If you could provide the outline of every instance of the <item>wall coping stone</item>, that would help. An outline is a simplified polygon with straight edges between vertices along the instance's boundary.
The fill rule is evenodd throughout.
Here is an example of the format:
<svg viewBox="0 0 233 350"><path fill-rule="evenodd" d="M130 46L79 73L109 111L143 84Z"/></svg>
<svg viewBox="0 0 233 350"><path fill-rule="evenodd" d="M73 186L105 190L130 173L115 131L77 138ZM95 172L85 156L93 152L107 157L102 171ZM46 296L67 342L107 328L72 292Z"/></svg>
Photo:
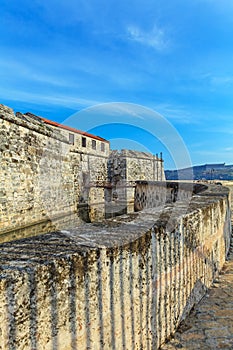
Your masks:
<svg viewBox="0 0 233 350"><path fill-rule="evenodd" d="M60 132L47 125L39 118L34 117L18 112L14 113L13 109L10 108L2 104L0 104L0 118L7 121L15 124L19 126L24 127L30 130L37 132L46 136L51 137L65 143L69 144L69 141Z"/></svg>
<svg viewBox="0 0 233 350"><path fill-rule="evenodd" d="M75 253L81 254L87 250L123 247L128 245L144 235L152 229L162 234L171 232L167 229L167 224L172 214L172 221L169 226L175 231L179 224L179 220L184 216L207 207L211 207L213 204L228 198L229 191L226 187L220 186L209 185L207 190L193 196L185 215L184 210L185 201L180 200L175 203L167 203L163 206L147 209L143 209L142 211L124 215L110 219L104 220L98 223L88 223L82 224L75 229L63 230L8 242L1 244L0 261L7 253L9 259L12 255L12 261L18 261L24 252L25 258L33 261L37 261L36 252L40 252L40 262L46 262L50 259L58 258L64 256ZM50 246L57 247L54 251L50 250Z"/></svg>

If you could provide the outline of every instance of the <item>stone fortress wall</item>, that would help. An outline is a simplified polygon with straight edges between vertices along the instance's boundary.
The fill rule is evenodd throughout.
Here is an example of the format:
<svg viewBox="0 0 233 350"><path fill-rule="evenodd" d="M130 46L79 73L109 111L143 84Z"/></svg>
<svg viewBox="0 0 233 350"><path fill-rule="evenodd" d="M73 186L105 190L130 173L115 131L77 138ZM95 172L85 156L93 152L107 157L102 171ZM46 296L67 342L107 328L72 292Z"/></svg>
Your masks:
<svg viewBox="0 0 233 350"><path fill-rule="evenodd" d="M104 221L102 225L86 224L76 229L57 232L0 244L0 350L12 349L23 350L35 349L40 350L60 349L65 350L76 349L85 350L158 349L175 330L179 323L202 297L223 266L229 246L231 233L230 208L228 191L221 186L211 186L203 192L195 192L185 214L183 213L184 201L170 202L163 209L159 206ZM144 182L143 193L147 192ZM142 192L138 183L138 193Z"/></svg>
<svg viewBox="0 0 233 350"><path fill-rule="evenodd" d="M161 153L159 158L158 155L153 155L149 153L123 149L120 151L114 150L110 152L108 163L108 178L112 186L106 193L106 210L111 218L111 212L117 211L124 213L129 213L134 211L134 196L135 180L160 181L165 181L164 167Z"/></svg>
<svg viewBox="0 0 233 350"><path fill-rule="evenodd" d="M115 206L115 199L112 195L114 191L110 190L116 177L112 176L112 162L117 165L124 154L125 163L120 162L122 168L121 173L123 181L129 181L145 178L144 168L152 175L151 180L159 176L164 177L164 171L161 160L150 154L143 154L139 152L127 151L112 153L109 158L110 146L108 141L97 136L68 127L34 115L30 113L23 114L19 113L14 114L13 110L0 104L0 217L0 233L50 220L72 213L78 212L80 219L87 221L102 220L105 215L107 205ZM129 190L124 196L124 204L129 200ZM134 189L132 186L130 194L131 203ZM159 167L159 174L153 174ZM140 178L140 169L142 174Z"/></svg>
<svg viewBox="0 0 233 350"><path fill-rule="evenodd" d="M139 180L156 181L164 181L165 179L162 156L158 157L158 155L152 155L149 153L130 150L125 149L120 151L115 150L110 153L108 163L108 176L111 182L118 182L122 180L131 181Z"/></svg>
<svg viewBox="0 0 233 350"><path fill-rule="evenodd" d="M55 218L70 212L74 213L88 205L90 219L103 219L99 223L82 223L80 218L78 227L72 228L67 225L65 230L3 243L0 246L0 350L59 349L64 350L77 349L104 350L157 349L175 330L179 323L202 297L223 266L230 245L231 223L229 192L222 186L206 186L169 183L152 178L143 178L147 174L154 175L155 165L160 164L163 170L162 159L136 153L134 158L144 158L139 161L147 171L135 184L134 206L138 211L108 220L103 220L107 195L109 202L118 202L121 181L126 187L126 197L133 188L131 184L140 173L131 152L119 152L115 163L109 157L109 144L103 139L65 127L58 127L55 123L27 114L14 114L10 108L0 105L0 116L1 183L0 192L0 232L2 237L8 229L17 228L39 222L41 226L48 216ZM152 163L151 157L160 163ZM114 194L114 185L118 193Z"/></svg>
<svg viewBox="0 0 233 350"><path fill-rule="evenodd" d="M0 232L36 223L77 211L80 206L91 203L90 217L104 217L104 189L89 185L95 181L107 181L107 160L109 152L109 144L106 140L84 133L79 133L72 129L57 127L55 123L49 123L35 116L13 112L10 108L0 105L0 155L1 159L0 178Z"/></svg>

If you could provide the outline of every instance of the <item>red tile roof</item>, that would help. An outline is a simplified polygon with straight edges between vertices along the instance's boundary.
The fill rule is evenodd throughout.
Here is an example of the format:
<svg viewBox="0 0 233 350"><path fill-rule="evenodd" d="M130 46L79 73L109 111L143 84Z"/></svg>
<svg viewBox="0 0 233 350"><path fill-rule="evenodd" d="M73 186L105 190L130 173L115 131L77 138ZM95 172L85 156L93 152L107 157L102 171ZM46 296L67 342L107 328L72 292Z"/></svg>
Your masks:
<svg viewBox="0 0 233 350"><path fill-rule="evenodd" d="M61 124L58 123L47 119L42 117L40 117L42 121L49 125L58 127L62 129L63 129L76 133L80 134L84 136L89 137L103 142L110 143L107 140L98 136L96 136L86 132Z"/></svg>

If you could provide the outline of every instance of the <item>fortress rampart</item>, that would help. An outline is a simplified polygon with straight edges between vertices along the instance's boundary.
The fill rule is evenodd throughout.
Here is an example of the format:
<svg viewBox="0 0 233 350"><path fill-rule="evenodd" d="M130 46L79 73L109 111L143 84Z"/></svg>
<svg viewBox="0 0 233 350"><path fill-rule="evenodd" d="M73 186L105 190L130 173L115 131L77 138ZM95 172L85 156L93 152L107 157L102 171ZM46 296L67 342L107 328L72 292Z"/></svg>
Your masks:
<svg viewBox="0 0 233 350"><path fill-rule="evenodd" d="M134 186L135 180L160 181L164 181L165 179L162 153L158 158L158 155L151 155L150 153L133 151L124 149L120 151L115 150L110 153L108 161L108 178L112 186L106 193L106 207L107 217L111 215L112 210L115 211L117 206L120 213L129 213L134 211ZM109 197L115 199L115 201L109 201Z"/></svg>
<svg viewBox="0 0 233 350"><path fill-rule="evenodd" d="M4 234L9 231L49 221L58 219L72 213L77 213L81 221L94 221L103 219L109 208L113 208L116 204L114 196L120 190L114 191L120 179L124 186L128 181L143 180L161 180L164 176L163 160L147 153L123 150L122 152L114 151L110 153L110 145L108 141L100 137L56 123L29 113L23 114L18 112L15 114L12 109L0 104L0 234ZM123 203L123 212L133 211L134 201L134 185L121 193L120 198Z"/></svg>
<svg viewBox="0 0 233 350"><path fill-rule="evenodd" d="M0 350L78 350L157 349L175 330L179 323L202 297L223 266L230 245L231 225L229 191L221 186L165 182L162 157L127 150L110 152L108 141L96 136L73 129L30 114L15 113L9 108L0 104L0 216L0 345ZM120 205L125 215L106 220L114 211ZM13 230L12 236L7 235Z"/></svg>
<svg viewBox="0 0 233 350"><path fill-rule="evenodd" d="M21 227L41 222L78 211L80 207L91 203L90 217L103 218L104 214L104 187L86 186L86 184L107 180L107 161L109 153L109 144L106 140L84 133L74 132L72 128L64 129L47 123L37 117L13 112L10 108L0 105L0 155L1 159L0 172L0 233Z"/></svg>
<svg viewBox="0 0 233 350"><path fill-rule="evenodd" d="M190 188L183 185L182 199L168 201L163 205L104 221L100 224L89 224L81 225L76 229L56 232L2 244L0 248L0 350L25 349L49 350L54 349L68 350L75 349L116 349L157 349L174 331L180 322L190 310L202 297L223 266L229 246L231 231L229 196L227 189L221 186L210 186L200 193L196 188L187 206L185 187L190 194ZM139 203L145 206L150 191L161 193L162 187L151 183L139 182L136 189L137 193L144 193L144 200ZM168 193L175 186L171 184L163 190Z"/></svg>

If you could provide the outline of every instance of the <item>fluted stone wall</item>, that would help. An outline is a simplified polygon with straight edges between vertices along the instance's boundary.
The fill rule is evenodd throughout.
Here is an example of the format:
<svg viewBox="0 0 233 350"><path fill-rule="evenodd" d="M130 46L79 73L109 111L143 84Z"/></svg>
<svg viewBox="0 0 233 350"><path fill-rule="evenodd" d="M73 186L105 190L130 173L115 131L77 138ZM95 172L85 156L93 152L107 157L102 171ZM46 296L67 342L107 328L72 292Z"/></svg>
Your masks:
<svg viewBox="0 0 233 350"><path fill-rule="evenodd" d="M0 245L0 350L23 349L59 349L63 350L78 349L107 349L136 349L156 349L174 332L180 321L201 298L223 265L228 250L231 231L228 192L222 189L215 188L193 196L186 214L181 214L185 202L168 203L165 208L158 207L106 221L101 225L86 224L77 230L69 230L6 243Z"/></svg>
<svg viewBox="0 0 233 350"><path fill-rule="evenodd" d="M222 184L230 190L231 208L231 212L233 213L233 181L222 181Z"/></svg>

